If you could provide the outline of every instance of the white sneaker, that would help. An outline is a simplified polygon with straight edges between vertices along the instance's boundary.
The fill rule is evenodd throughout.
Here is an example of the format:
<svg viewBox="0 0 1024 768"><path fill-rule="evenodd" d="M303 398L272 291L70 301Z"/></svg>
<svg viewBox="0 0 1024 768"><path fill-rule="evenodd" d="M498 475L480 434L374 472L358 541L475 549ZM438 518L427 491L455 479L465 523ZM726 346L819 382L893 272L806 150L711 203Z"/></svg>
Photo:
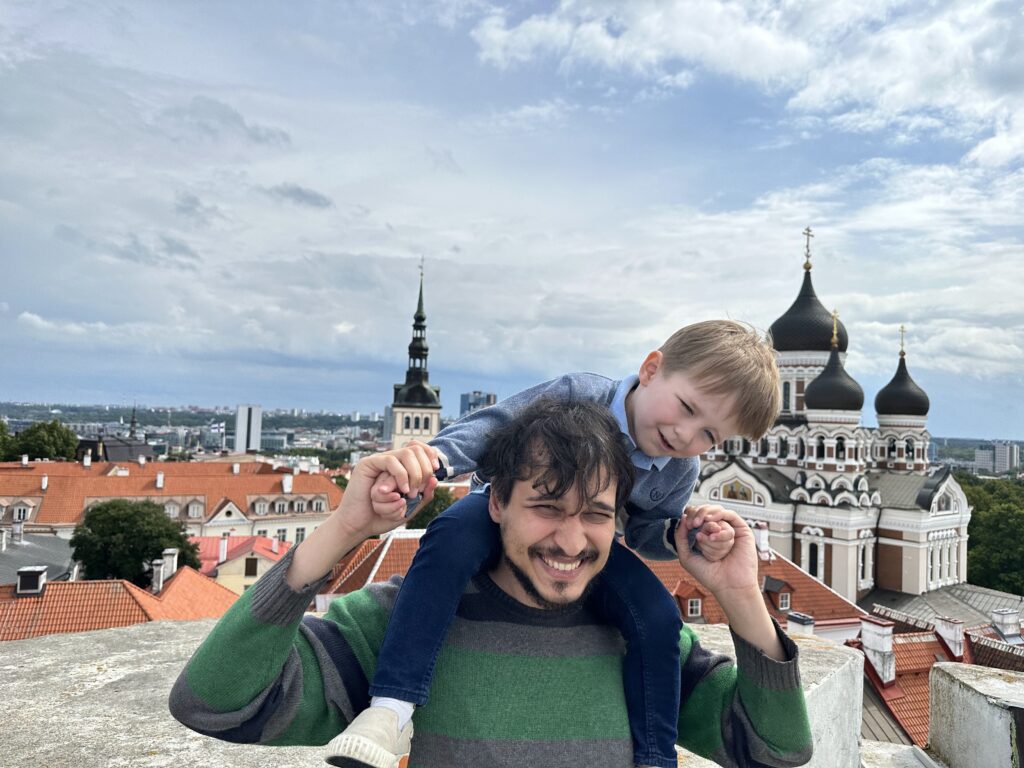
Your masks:
<svg viewBox="0 0 1024 768"><path fill-rule="evenodd" d="M328 745L325 760L330 765L345 768L358 768L363 765L375 768L407 768L413 733L413 725L411 720L402 731L398 731L398 718L395 712L385 707L371 706L363 711L337 736Z"/></svg>

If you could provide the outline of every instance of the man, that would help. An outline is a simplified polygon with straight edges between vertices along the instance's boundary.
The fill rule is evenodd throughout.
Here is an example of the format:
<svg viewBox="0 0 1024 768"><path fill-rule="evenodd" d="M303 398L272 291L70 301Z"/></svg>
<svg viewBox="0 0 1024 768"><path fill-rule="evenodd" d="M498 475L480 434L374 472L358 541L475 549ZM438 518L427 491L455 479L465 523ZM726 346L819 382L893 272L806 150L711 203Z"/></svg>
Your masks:
<svg viewBox="0 0 1024 768"><path fill-rule="evenodd" d="M632 766L632 746L622 684L622 638L601 620L602 608L587 596L607 557L615 534L615 513L629 493L632 468L616 422L605 409L592 403L540 401L495 433L482 464L492 482L489 511L501 528L502 556L467 588L439 657L429 703L416 711L410 766ZM373 493L393 485L404 495L433 494L433 467L423 447L414 446L365 458L356 466L339 510L238 600L200 647L176 683L170 701L173 716L199 732L232 741L272 744L324 744L367 704L368 682L399 583L374 585L335 601L323 620L302 615L334 563L364 539L400 524L405 504L374 508ZM736 545L725 559L712 563L686 550L679 558L723 606L734 632L740 674L727 658L703 651L689 627L681 633L682 687L679 720L680 744L726 765L799 765L810 758L811 743L794 646L770 620L757 585L753 536L736 514L708 506L697 513L733 525Z"/></svg>

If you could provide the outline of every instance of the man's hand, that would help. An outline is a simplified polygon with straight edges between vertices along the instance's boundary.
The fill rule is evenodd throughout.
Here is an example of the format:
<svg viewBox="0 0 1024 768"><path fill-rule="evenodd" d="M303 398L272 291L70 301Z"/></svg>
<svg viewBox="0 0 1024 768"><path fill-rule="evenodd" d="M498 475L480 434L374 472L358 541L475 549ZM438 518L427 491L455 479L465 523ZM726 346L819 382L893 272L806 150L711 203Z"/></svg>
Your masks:
<svg viewBox="0 0 1024 768"><path fill-rule="evenodd" d="M714 505L703 505L695 508L688 507L684 512L689 521L676 527L676 546L681 565L712 593L725 612L731 629L774 659L783 661L787 657L775 631L761 593L758 576L758 561L753 532L743 519L733 511ZM691 552L687 545L687 524L694 528L706 520L731 527L734 535L732 547L719 561L713 561Z"/></svg>
<svg viewBox="0 0 1024 768"><path fill-rule="evenodd" d="M414 442L400 449L366 456L355 465L339 506L295 551L286 579L291 589L299 590L321 578L347 553L368 538L394 529L405 520L406 498L422 494L421 506L431 500L438 481L433 474L438 465L436 451L426 444Z"/></svg>

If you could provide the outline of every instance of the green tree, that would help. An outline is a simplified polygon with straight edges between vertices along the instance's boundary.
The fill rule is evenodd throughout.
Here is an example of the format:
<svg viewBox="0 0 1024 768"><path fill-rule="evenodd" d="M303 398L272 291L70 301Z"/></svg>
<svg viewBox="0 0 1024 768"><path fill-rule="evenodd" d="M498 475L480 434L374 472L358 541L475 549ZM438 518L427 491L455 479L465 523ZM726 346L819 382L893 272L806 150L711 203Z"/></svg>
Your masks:
<svg viewBox="0 0 1024 768"><path fill-rule="evenodd" d="M74 558L83 564L86 579L126 579L143 588L149 587L151 580L148 563L161 557L165 548L173 547L179 550L179 566L187 565L199 570L198 546L190 541L181 524L168 518L161 507L153 502L117 499L97 504L88 509L82 523L75 528L71 541Z"/></svg>
<svg viewBox="0 0 1024 768"><path fill-rule="evenodd" d="M976 510L969 526L971 547L968 563L968 581L973 584L1024 596L1024 538L1019 534L1024 528L1024 507L1004 503L997 503L982 512Z"/></svg>
<svg viewBox="0 0 1024 768"><path fill-rule="evenodd" d="M334 482L342 489L346 489L348 484L348 478L341 475L339 475L334 478Z"/></svg>
<svg viewBox="0 0 1024 768"><path fill-rule="evenodd" d="M26 454L32 459L75 459L78 439L74 432L56 420L48 422L38 422L24 429L13 438L12 452L14 457Z"/></svg>
<svg viewBox="0 0 1024 768"><path fill-rule="evenodd" d="M435 489L433 498L430 503L413 516L406 524L406 528L413 529L421 529L426 528L429 523L446 509L455 501L449 489L443 488Z"/></svg>
<svg viewBox="0 0 1024 768"><path fill-rule="evenodd" d="M13 458L12 441L6 422L0 419L0 461L10 460Z"/></svg>

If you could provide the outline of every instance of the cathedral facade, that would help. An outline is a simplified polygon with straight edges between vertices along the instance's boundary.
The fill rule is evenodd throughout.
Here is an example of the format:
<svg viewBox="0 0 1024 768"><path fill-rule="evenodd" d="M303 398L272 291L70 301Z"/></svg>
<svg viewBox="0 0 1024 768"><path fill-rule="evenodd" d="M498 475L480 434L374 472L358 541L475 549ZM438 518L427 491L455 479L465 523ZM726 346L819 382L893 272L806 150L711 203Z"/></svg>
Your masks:
<svg viewBox="0 0 1024 768"><path fill-rule="evenodd" d="M703 456L701 476L694 494L695 502L719 503L734 509L750 523L761 521L768 525L771 546L848 600L857 601L877 587L915 595L967 580L967 528L971 513L965 494L948 469L929 465L928 395L910 378L902 338L894 377L873 399L878 427L861 426L865 393L844 367L849 335L837 317L827 311L815 293L811 277L810 230L804 231L808 239L802 287L792 306L770 326L782 383L782 410L773 428L757 443L735 437Z"/></svg>

